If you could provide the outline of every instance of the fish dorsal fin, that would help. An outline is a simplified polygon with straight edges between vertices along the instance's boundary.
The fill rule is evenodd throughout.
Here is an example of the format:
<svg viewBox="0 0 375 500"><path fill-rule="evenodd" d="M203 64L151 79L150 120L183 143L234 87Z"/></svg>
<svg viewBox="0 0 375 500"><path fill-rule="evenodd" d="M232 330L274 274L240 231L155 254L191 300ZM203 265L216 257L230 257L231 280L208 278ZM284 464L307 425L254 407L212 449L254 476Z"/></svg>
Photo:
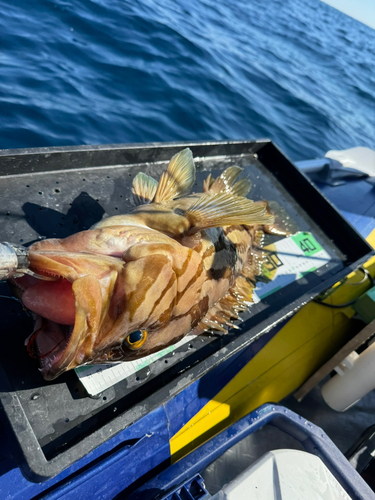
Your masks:
<svg viewBox="0 0 375 500"><path fill-rule="evenodd" d="M231 189L231 193L237 196L245 197L249 192L251 188L251 182L250 180L245 178L246 179L241 179L233 185Z"/></svg>
<svg viewBox="0 0 375 500"><path fill-rule="evenodd" d="M237 196L246 196L250 190L251 186L251 183L249 179L242 179L235 183L237 178L243 170L241 167L233 166L226 169L215 181L209 176L204 183L204 191L208 191L212 193L221 193L223 192L230 193Z"/></svg>
<svg viewBox="0 0 375 500"><path fill-rule="evenodd" d="M234 182L243 170L241 168L236 166L232 166L223 171L219 177L211 183L209 190L213 193L227 192L231 192Z"/></svg>
<svg viewBox="0 0 375 500"><path fill-rule="evenodd" d="M211 190L210 189L213 183L214 183L214 179L211 173L210 173L206 179L206 180L203 181L203 192L207 192Z"/></svg>
<svg viewBox="0 0 375 500"><path fill-rule="evenodd" d="M187 148L173 156L168 166L167 170L162 173L153 201L159 203L171 200L188 195L195 181L195 169L192 152L189 148Z"/></svg>
<svg viewBox="0 0 375 500"><path fill-rule="evenodd" d="M272 224L273 217L267 213L267 209L266 204L259 202L255 202L246 198L226 193L211 194L210 192L200 197L184 214L190 223L190 228L187 232L191 234L202 229L231 225L244 225L267 224Z"/></svg>
<svg viewBox="0 0 375 500"><path fill-rule="evenodd" d="M132 191L134 200L137 206L138 205L150 203L153 199L155 195L158 186L158 182L154 179L146 174L141 172L136 175L133 181L132 186Z"/></svg>

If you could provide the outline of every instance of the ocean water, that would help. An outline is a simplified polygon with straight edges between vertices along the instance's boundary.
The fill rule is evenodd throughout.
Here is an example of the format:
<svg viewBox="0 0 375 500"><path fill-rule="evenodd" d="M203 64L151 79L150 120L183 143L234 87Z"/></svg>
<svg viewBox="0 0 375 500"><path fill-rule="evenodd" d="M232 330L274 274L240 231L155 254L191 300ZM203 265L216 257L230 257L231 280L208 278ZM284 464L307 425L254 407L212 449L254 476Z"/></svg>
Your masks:
<svg viewBox="0 0 375 500"><path fill-rule="evenodd" d="M48 146L187 140L270 138L294 160L323 156L328 149L343 149L359 145L375 148L375 31L317 0L235 0L110 0L20 0L16 2L0 1L0 149Z"/></svg>

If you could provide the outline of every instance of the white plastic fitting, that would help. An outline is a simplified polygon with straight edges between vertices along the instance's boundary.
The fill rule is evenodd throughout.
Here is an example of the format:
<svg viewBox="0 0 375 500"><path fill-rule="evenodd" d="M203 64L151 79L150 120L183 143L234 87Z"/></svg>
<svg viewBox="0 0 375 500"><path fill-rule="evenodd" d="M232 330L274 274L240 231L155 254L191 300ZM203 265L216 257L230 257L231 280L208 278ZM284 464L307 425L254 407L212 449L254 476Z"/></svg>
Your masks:
<svg viewBox="0 0 375 500"><path fill-rule="evenodd" d="M333 377L322 387L321 391L324 401L333 409L337 411L345 411L357 402L368 393L375 388L375 342L359 355L354 351L335 369L338 373Z"/></svg>

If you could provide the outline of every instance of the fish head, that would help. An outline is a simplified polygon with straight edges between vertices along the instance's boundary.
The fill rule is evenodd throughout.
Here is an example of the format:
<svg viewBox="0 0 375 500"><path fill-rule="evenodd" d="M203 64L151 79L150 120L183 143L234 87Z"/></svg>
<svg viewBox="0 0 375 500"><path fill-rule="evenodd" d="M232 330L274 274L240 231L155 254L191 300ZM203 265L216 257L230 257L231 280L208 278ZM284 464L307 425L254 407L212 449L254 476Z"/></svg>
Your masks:
<svg viewBox="0 0 375 500"><path fill-rule="evenodd" d="M26 275L12 281L18 289L18 293L24 305L35 314L36 321L33 334L29 338L27 342L29 352L39 358L43 377L47 380L51 380L68 370L89 362L96 356L96 345L100 342L104 329L110 329L113 315L123 301L122 289L119 285L123 271L124 262L112 256L70 252L60 249L59 240L46 240L46 246L41 242L31 247L29 252L30 270L47 280Z"/></svg>

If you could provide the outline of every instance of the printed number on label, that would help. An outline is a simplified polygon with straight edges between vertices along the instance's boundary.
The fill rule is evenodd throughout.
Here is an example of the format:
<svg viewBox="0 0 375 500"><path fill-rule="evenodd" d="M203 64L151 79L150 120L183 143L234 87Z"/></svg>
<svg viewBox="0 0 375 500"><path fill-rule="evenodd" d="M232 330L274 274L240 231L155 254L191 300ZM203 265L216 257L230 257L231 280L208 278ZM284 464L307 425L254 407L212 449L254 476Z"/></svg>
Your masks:
<svg viewBox="0 0 375 500"><path fill-rule="evenodd" d="M300 247L301 249L304 253L309 252L316 250L316 248L314 244L309 238L306 238L301 241L300 242Z"/></svg>
<svg viewBox="0 0 375 500"><path fill-rule="evenodd" d="M282 266L283 264L276 252L270 252L266 257L266 259L264 263L265 267L270 271Z"/></svg>

